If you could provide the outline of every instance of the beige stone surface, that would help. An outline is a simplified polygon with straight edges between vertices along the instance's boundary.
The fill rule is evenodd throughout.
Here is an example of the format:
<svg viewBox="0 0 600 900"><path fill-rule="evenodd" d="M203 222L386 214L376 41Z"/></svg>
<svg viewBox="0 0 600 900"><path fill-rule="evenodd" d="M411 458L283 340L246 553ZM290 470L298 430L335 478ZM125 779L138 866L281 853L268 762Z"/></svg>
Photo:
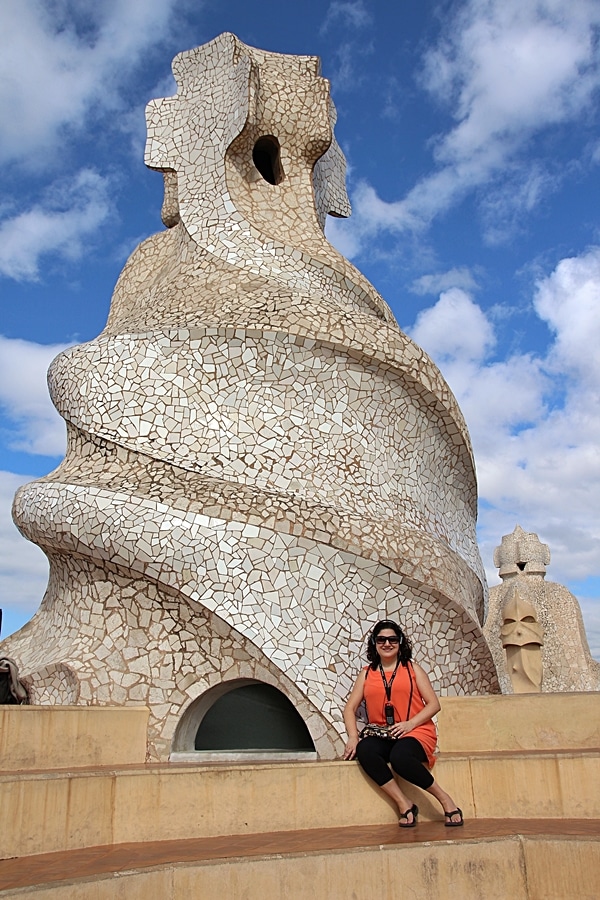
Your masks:
<svg viewBox="0 0 600 900"><path fill-rule="evenodd" d="M573 693L501 695L485 697L446 697L442 699L442 708L438 716L438 743L442 753L515 750L591 749L600 747L600 694L596 692Z"/></svg>
<svg viewBox="0 0 600 900"><path fill-rule="evenodd" d="M26 769L51 769L90 766L138 764L146 760L147 731L149 710L144 707L64 707L0 706L0 771L5 772Z"/></svg>
<svg viewBox="0 0 600 900"><path fill-rule="evenodd" d="M600 697L598 693L582 692L565 694L494 695L486 697L443 697L441 711L437 718L440 751L444 754L495 751L591 749L600 747L600 723L597 713ZM64 706L0 707L0 770L73 768L83 766L117 766L145 761L148 711L146 707Z"/></svg>
<svg viewBox="0 0 600 900"><path fill-rule="evenodd" d="M11 827L0 831L0 858L115 843L356 825L396 823L396 811L356 764L341 761L271 765L188 766L178 765L109 766L61 771L0 773L0 808ZM450 832L446 843L226 860L194 865L167 866L159 871L134 871L83 881L0 893L23 900L123 900L226 896L265 900L283 897L371 898L374 870L382 881L378 894L390 898L445 898L451 896L537 900L561 900L570 896L590 900L598 895L600 840L515 837L464 841L460 832ZM548 749L548 733L552 743L592 745L597 722L580 727L597 705L597 695L573 694L445 698L439 735L456 750L441 756L433 772L460 804L467 818L600 818L600 749ZM144 709L113 710L100 708L53 709L11 709L9 714L27 712L34 733L45 733L49 755L61 722L70 719L73 734L104 717L109 748L116 729L133 720L139 725ZM419 804L421 819L441 822L438 805L417 788L408 788L408 796ZM524 743L542 746L515 752L512 743L520 732ZM502 719L511 719L515 729L497 735ZM479 747L466 747L474 738L481 723ZM80 718L79 730L72 727L73 718ZM573 722L567 724L568 702ZM44 761L41 747L35 762Z"/></svg>
<svg viewBox="0 0 600 900"><path fill-rule="evenodd" d="M195 895L207 900L217 897L225 884L228 897L246 897L253 900L287 897L297 900L323 900L331 898L366 900L375 896L384 900L446 900L450 896L491 900L525 900L527 896L523 874L519 865L521 855L519 841L479 842L475 853L473 846L456 844L414 847L365 849L351 854L342 852L287 858L282 860L266 859L247 861L240 865L214 864L204 867L201 872L183 868L174 871L174 895L182 897Z"/></svg>
<svg viewBox="0 0 600 900"><path fill-rule="evenodd" d="M12 824L0 837L1 858L111 843L164 840L327 827L396 823L397 811L378 788L368 781L356 763L321 762L272 765L190 766L153 767L43 774L0 775L0 806ZM600 751L562 753L537 753L451 756L436 763L435 773L469 818L552 818L561 817L600 818ZM420 789L407 785L406 794L419 805L422 820L442 821L438 806ZM344 798L333 804L331 798Z"/></svg>
<svg viewBox="0 0 600 900"><path fill-rule="evenodd" d="M401 619L438 692L459 695L498 692L498 679L481 625L487 588L475 536L477 488L469 434L455 399L432 360L399 329L385 301L361 274L327 242L323 229L326 214L348 215L344 160L333 133L335 110L317 59L258 51L225 34L174 59L177 95L149 103L146 163L165 174L164 231L145 240L130 257L114 291L107 326L98 338L59 355L48 372L52 399L68 426L68 454L56 471L18 491L13 511L18 526L50 559L50 582L40 610L29 625L2 643L2 652L16 658L35 704L145 704L150 708L149 753L152 759L168 760L178 724L194 702L217 685L247 679L275 684L304 718L320 758L334 758L342 748L341 708L354 680L368 630L382 616ZM256 151L266 140L272 150L271 169L258 165Z"/></svg>
<svg viewBox="0 0 600 900"><path fill-rule="evenodd" d="M214 900L217 896L249 900L349 900L370 900L374 895L374 879L377 885L376 896L382 900L448 900L449 896L471 900L595 900L600 894L600 841L586 840L524 838L516 836L497 840L471 841L453 841L446 844L372 848L354 851L212 862L203 864L174 866L161 871L135 871L84 882L18 890L9 894L22 900L127 900L189 900Z"/></svg>
<svg viewBox="0 0 600 900"><path fill-rule="evenodd" d="M0 891L0 898L9 897L19 898L19 900L46 900L176 900L173 891L173 870L167 868L157 871L141 871L76 882L69 881L48 886L42 886L4 891ZM186 899L197 896L197 891ZM180 900L184 900L183 894Z"/></svg>
<svg viewBox="0 0 600 900"><path fill-rule="evenodd" d="M536 625L524 623L526 628L533 627L536 633L534 639L537 643L541 630L543 646L536 643L534 650L541 655L541 692L600 691L600 664L592 658L578 601L563 585L545 581L546 568L550 563L550 549L532 532L525 532L518 524L512 534L503 536L501 545L495 550L494 559L503 583L490 589L488 614L485 621L484 632L494 659L503 693L511 693L516 689L512 682L506 652L503 648L501 634L507 611L519 603L529 605L535 612ZM511 665L522 668L522 661L516 659ZM517 682L523 690L523 678L519 676ZM532 684L531 690L539 689ZM534 682L540 677L537 672Z"/></svg>
<svg viewBox="0 0 600 900"><path fill-rule="evenodd" d="M114 781L110 775L95 777L91 775L78 777L42 775L0 775L0 805L4 815L10 815L11 828L0 831L0 858L31 855L37 853L77 847L101 845L113 842L113 822L114 808L113 795ZM130 807L129 814L132 826L135 820L135 811Z"/></svg>
<svg viewBox="0 0 600 900"><path fill-rule="evenodd" d="M483 757L470 759L468 766L476 808L476 816L484 818L499 818L516 816L524 818L560 818L565 817L600 818L600 793L597 786L600 782L600 750L579 753L531 754Z"/></svg>
<svg viewBox="0 0 600 900"><path fill-rule="evenodd" d="M531 900L585 900L596 900L600 895L600 840L527 839L523 842L524 860Z"/></svg>
<svg viewBox="0 0 600 900"><path fill-rule="evenodd" d="M396 821L396 812L366 778L355 763L324 762L315 763L236 765L212 767L176 766L45 774L0 775L0 806L13 823L13 829L3 833L0 842L0 856L22 855L99 844L265 831L378 823ZM331 804L330 796L345 797L347 802Z"/></svg>

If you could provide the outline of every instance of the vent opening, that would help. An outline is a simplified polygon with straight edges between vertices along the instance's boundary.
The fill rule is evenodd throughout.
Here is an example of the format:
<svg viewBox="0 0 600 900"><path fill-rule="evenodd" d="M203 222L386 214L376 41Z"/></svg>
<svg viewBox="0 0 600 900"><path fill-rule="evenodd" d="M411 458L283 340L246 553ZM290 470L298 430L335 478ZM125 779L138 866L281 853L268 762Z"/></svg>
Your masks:
<svg viewBox="0 0 600 900"><path fill-rule="evenodd" d="M241 686L222 695L205 714L195 735L195 750L208 751L262 750L269 751L314 751L314 745L305 723L288 698L274 687L263 683L254 683Z"/></svg>
<svg viewBox="0 0 600 900"><path fill-rule="evenodd" d="M255 143L252 154L253 161L256 168L264 180L270 184L275 185L280 184L283 178L283 171L280 156L280 145L278 139L271 135L260 137Z"/></svg>

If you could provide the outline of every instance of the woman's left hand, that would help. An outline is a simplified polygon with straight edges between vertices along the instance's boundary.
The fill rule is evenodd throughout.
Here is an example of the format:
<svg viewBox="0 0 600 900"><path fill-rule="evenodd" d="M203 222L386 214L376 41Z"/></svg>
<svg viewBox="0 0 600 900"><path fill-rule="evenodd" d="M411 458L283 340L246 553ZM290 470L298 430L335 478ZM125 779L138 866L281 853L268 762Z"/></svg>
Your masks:
<svg viewBox="0 0 600 900"><path fill-rule="evenodd" d="M358 743L358 737L354 738L349 738L346 743L344 752L343 759L347 760L351 760L355 758L356 754L356 750Z"/></svg>
<svg viewBox="0 0 600 900"><path fill-rule="evenodd" d="M410 719L408 721L396 723L389 728L389 733L395 738L399 738L407 734L412 731L414 726L412 724Z"/></svg>

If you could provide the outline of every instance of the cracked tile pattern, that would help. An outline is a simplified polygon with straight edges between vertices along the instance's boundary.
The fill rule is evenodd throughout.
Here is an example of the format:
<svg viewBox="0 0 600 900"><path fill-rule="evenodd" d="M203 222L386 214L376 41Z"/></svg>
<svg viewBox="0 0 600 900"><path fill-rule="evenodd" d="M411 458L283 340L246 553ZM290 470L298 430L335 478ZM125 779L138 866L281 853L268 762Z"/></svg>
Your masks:
<svg viewBox="0 0 600 900"><path fill-rule="evenodd" d="M97 339L59 355L48 372L51 395L68 428L68 455L56 471L18 491L13 512L20 530L44 549L52 563L49 587L35 619L1 646L19 662L36 703L146 703L151 707L150 759L167 759L177 723L194 700L223 679L254 678L279 686L301 712L321 757L332 757L341 749L341 708L355 675L367 631L381 616L399 617L415 641L416 653L442 694L498 692L497 672L481 626L487 589L475 538L476 483L469 435L455 399L432 361L398 329L390 310L368 281L324 239L325 214L349 215L343 156L333 136L335 110L316 58L286 56L253 49L227 34L174 60L178 95L149 103L146 163L165 174L165 231L142 242L128 261L115 288L106 329ZM255 149L269 150L259 167Z"/></svg>

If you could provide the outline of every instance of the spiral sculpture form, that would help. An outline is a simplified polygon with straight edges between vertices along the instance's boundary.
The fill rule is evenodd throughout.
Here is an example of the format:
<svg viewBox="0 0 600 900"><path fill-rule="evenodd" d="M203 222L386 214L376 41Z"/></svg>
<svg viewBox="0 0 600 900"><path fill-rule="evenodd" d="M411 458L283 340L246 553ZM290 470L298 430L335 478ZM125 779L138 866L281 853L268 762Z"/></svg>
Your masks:
<svg viewBox="0 0 600 900"><path fill-rule="evenodd" d="M167 759L182 716L212 690L252 679L274 685L289 698L305 721L319 755L332 758L340 749L341 707L354 677L365 633L381 617L399 618L413 637L418 655L441 693L485 693L498 691L496 670L481 627L486 585L475 539L476 481L469 436L457 403L435 365L397 326L387 305L367 280L327 242L323 229L326 215L349 216L344 157L332 134L336 114L317 58L280 55L250 48L229 33L174 59L177 95L149 103L146 163L165 174L164 229L134 250L116 285L106 328L97 339L60 354L48 372L52 399L68 426L68 450L64 462L50 475L19 490L13 512L20 531L43 548L51 563L50 581L40 610L28 625L2 643L2 652L18 660L35 703L147 704L151 710L150 758Z"/></svg>

